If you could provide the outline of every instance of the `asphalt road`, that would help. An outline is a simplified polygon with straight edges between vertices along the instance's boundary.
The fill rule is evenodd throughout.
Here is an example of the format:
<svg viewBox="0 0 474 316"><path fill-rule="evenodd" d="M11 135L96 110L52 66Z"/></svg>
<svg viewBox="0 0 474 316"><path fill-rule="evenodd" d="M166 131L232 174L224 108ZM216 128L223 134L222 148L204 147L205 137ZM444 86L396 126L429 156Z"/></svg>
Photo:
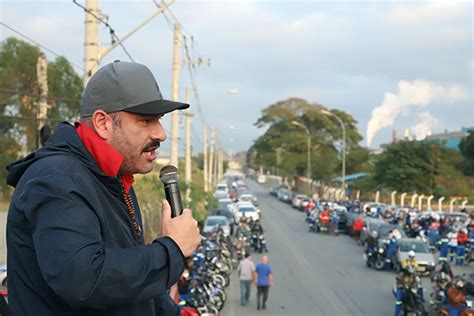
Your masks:
<svg viewBox="0 0 474 316"><path fill-rule="evenodd" d="M256 287L252 288L250 304L244 307L240 306L240 293L238 277L233 272L231 284L227 289L228 299L221 315L225 316L244 315L332 315L373 315L380 316L394 314L395 299L391 291L395 281L395 273L375 270L367 268L362 257L363 250L355 241L346 235L334 236L324 235L308 232L304 214L272 196L258 184L248 181L250 187L257 195L269 251L270 264L273 270L274 286L270 291L267 311L256 311ZM260 261L261 255L253 253L251 258L256 263ZM424 288L430 288L430 280L423 277ZM429 298L426 292L425 298Z"/></svg>

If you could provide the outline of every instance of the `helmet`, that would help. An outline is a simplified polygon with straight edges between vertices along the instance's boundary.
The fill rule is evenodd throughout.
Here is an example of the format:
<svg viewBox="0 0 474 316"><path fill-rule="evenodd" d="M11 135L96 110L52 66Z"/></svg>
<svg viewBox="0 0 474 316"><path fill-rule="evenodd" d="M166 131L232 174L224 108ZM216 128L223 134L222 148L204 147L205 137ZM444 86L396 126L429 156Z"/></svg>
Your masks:
<svg viewBox="0 0 474 316"><path fill-rule="evenodd" d="M408 257L410 258L414 258L415 256L415 252L412 250L411 249L408 253Z"/></svg>

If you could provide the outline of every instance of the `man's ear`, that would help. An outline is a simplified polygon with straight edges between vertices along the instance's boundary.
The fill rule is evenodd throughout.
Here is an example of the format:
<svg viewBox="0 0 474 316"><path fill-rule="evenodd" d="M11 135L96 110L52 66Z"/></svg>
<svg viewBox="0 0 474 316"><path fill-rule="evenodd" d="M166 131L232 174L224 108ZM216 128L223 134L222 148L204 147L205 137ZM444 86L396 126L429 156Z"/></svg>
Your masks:
<svg viewBox="0 0 474 316"><path fill-rule="evenodd" d="M102 139L106 140L110 139L111 136L113 131L113 121L112 117L102 110L96 110L93 114L91 120L92 126L93 128L96 132Z"/></svg>

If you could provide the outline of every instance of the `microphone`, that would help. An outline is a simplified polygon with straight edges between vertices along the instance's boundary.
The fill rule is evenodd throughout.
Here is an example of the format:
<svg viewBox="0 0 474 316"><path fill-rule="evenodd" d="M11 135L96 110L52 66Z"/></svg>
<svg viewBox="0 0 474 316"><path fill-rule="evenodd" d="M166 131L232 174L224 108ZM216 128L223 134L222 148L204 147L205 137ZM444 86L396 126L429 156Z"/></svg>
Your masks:
<svg viewBox="0 0 474 316"><path fill-rule="evenodd" d="M166 198L169 203L171 207L171 217L173 218L179 215L183 212L183 207L180 190L179 189L179 171L175 166L171 165L167 165L160 170L160 178L164 185L165 192Z"/></svg>

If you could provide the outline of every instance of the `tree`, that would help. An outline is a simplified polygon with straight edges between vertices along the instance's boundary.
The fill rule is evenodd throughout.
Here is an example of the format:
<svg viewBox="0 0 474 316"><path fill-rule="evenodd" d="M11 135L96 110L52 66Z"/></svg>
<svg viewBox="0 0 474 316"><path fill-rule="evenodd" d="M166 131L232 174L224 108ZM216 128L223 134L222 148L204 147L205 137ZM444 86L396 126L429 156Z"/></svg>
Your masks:
<svg viewBox="0 0 474 316"><path fill-rule="evenodd" d="M311 164L312 176L329 183L336 172L340 172L341 166L340 154L342 139L342 131L338 122L331 117L319 113L325 107L319 104L315 104L299 98L290 98L271 105L262 110L262 116L255 124L258 128L268 127L267 131L262 136L258 138L250 149L247 157L249 165L256 170L259 165L270 167L276 167L282 175L290 176L299 175L306 175L307 169L307 136L303 128L291 124L294 119L307 127L310 133L311 143ZM349 154L355 153L349 167L354 170L359 169L364 162L363 149L357 144L363 137L357 132L356 122L352 116L342 111L333 110L333 113L340 117L346 128L346 149ZM364 157L368 159L368 154Z"/></svg>
<svg viewBox="0 0 474 316"><path fill-rule="evenodd" d="M9 38L0 43L0 126L1 130L0 137L0 144L2 151L0 158L1 165L5 166L37 148L37 122L36 118L37 108L37 99L39 92L39 87L37 80L36 66L38 58L42 53L38 48L15 38ZM49 92L48 103L51 107L48 116L54 128L59 121L68 120L78 115L80 95L82 91L82 83L80 77L75 73L67 60L63 57L59 57L48 66L48 88ZM3 196L6 197L10 192L5 183L7 170L3 166L0 171L0 178Z"/></svg>
<svg viewBox="0 0 474 316"><path fill-rule="evenodd" d="M474 176L474 131L471 131L468 136L462 139L459 146L461 153L462 154L464 158L464 162L462 163L462 167L464 175L469 176Z"/></svg>
<svg viewBox="0 0 474 316"><path fill-rule="evenodd" d="M376 158L374 169L374 179L380 186L401 192L412 192L433 193L436 186L436 181L435 177L439 174L439 164L440 146L436 144L425 142L402 141L398 143L389 145L385 151Z"/></svg>

